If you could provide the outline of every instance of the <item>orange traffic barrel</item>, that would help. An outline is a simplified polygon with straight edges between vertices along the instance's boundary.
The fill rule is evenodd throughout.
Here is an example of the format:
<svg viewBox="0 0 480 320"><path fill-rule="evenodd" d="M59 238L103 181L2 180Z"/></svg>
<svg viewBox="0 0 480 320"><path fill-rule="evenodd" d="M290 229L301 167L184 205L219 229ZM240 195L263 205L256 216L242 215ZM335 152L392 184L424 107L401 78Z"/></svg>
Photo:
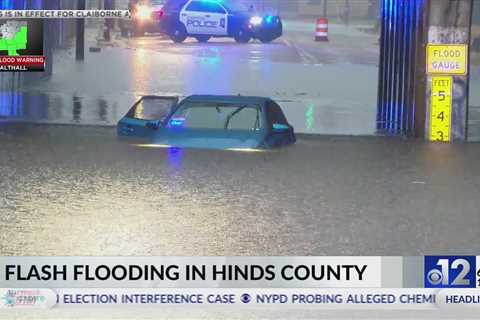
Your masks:
<svg viewBox="0 0 480 320"><path fill-rule="evenodd" d="M317 21L316 26L315 41L328 41L328 19L326 18L318 18Z"/></svg>

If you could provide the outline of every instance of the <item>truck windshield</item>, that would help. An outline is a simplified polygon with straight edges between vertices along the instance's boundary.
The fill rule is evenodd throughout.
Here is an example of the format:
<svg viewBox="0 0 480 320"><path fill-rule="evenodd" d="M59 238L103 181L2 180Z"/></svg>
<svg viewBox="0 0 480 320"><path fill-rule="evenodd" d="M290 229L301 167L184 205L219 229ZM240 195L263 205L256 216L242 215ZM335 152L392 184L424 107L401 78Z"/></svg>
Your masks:
<svg viewBox="0 0 480 320"><path fill-rule="evenodd" d="M225 104L206 103L186 103L178 109L170 119L168 127L178 127L200 129L235 130L246 130L253 131L260 130L261 124L260 107L253 105Z"/></svg>

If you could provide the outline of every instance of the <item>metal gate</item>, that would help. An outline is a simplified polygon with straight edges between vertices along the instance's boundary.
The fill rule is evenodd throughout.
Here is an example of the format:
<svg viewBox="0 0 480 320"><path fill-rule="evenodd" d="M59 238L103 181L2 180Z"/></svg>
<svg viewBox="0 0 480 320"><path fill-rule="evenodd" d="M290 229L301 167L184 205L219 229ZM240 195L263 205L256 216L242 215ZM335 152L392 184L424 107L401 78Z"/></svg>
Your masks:
<svg viewBox="0 0 480 320"><path fill-rule="evenodd" d="M423 10L426 0L381 0L381 19L380 52L379 79L377 121L377 131L381 134L415 136L416 110L415 91L421 80L418 76L417 66L424 64L419 62L424 54L422 45L423 41L422 29L423 19Z"/></svg>

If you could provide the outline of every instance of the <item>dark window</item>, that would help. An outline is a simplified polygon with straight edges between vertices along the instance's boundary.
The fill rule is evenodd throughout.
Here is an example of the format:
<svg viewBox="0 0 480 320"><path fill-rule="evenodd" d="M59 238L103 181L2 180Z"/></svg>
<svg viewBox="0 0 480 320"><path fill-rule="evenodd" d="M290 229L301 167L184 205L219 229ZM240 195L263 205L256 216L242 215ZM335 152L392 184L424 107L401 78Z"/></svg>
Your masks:
<svg viewBox="0 0 480 320"><path fill-rule="evenodd" d="M184 0L180 1L176 0L170 0L166 2L163 8L163 10L168 11L178 11L185 5L186 1Z"/></svg>
<svg viewBox="0 0 480 320"><path fill-rule="evenodd" d="M193 1L187 6L186 10L189 11L203 12L216 13L225 13L225 11L220 5L215 2L209 1Z"/></svg>
<svg viewBox="0 0 480 320"><path fill-rule="evenodd" d="M271 101L269 101L267 107L268 105L268 117L270 124L276 123L279 124L288 124L288 123L280 107L275 102Z"/></svg>
<svg viewBox="0 0 480 320"><path fill-rule="evenodd" d="M186 128L199 129L232 130L241 130L256 131L261 129L261 115L260 108L254 105L245 105L214 103L193 103L187 102L182 105L173 115L169 121L180 122L182 127Z"/></svg>
<svg viewBox="0 0 480 320"><path fill-rule="evenodd" d="M175 99L155 98L144 98L139 102L131 109L127 115L128 117L143 120L163 120L171 111L175 103Z"/></svg>
<svg viewBox="0 0 480 320"><path fill-rule="evenodd" d="M225 13L225 11L219 4L212 2L206 2L206 12L217 13Z"/></svg>
<svg viewBox="0 0 480 320"><path fill-rule="evenodd" d="M247 12L248 10L248 8L244 4L237 1L226 1L222 3L225 8L230 12Z"/></svg>

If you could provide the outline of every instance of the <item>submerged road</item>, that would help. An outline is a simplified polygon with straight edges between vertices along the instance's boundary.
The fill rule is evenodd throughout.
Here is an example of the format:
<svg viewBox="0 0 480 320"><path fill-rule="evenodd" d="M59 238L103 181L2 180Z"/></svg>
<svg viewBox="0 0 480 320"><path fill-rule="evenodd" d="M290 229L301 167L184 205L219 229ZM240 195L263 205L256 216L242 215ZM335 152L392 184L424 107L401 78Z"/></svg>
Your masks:
<svg viewBox="0 0 480 320"><path fill-rule="evenodd" d="M193 38L182 44L177 44L157 35L129 39L118 37L109 44L100 44L102 50L98 53L87 52L85 62L75 64L73 51L57 52L54 62L54 74L50 79L30 83L20 91L4 92L0 97L0 117L12 118L37 122L81 124L115 124L139 96L149 94L183 96L191 94L235 94L268 96L278 100L297 132L360 135L375 133L376 102L377 98L378 54L377 36L359 31L361 26L330 25L330 42L314 42L314 21L285 21L285 35L269 44L254 42L247 44L237 44L231 39L214 39L205 44L197 43ZM97 29L88 29L89 46L99 46L94 39Z"/></svg>
<svg viewBox="0 0 480 320"><path fill-rule="evenodd" d="M2 125L0 136L0 255L399 255L458 254L476 252L480 226L478 196L480 189L480 144L446 145L377 137L300 137L298 143L288 148L261 153L248 153L225 151L142 148L117 140L113 129L95 127Z"/></svg>

